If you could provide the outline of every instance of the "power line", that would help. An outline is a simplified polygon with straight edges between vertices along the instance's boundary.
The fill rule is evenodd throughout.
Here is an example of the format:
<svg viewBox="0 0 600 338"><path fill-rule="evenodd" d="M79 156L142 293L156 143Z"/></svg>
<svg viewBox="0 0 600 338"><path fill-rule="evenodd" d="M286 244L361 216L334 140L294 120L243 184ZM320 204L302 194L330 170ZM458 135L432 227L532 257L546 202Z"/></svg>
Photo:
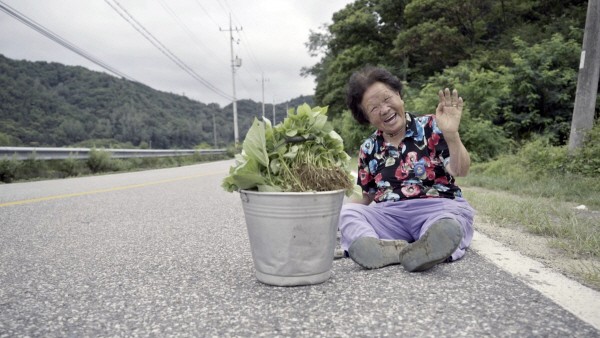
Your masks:
<svg viewBox="0 0 600 338"><path fill-rule="evenodd" d="M200 2L199 0L195 0L196 4L200 7L213 23L218 27L219 27L219 25L212 17L209 13Z"/></svg>
<svg viewBox="0 0 600 338"><path fill-rule="evenodd" d="M252 61L261 74L264 73L263 69L255 56L255 55L250 45L245 42L247 41L251 41L247 36L243 30L241 34L243 35L244 39L241 40L243 46L246 50L247 51L251 61ZM234 19L235 19L241 27L241 23L239 19L233 14Z"/></svg>
<svg viewBox="0 0 600 338"><path fill-rule="evenodd" d="M196 3L202 10L211 21L216 25L219 30L221 30L220 26L211 15L207 9L203 6L199 0L195 0ZM219 0L215 0L219 6L224 11L225 15L228 15L227 10ZM240 77L240 81L242 86L248 92L250 92L243 82ZM252 77L254 77L254 75L250 74L247 68L242 68ZM240 30L242 35L245 35L243 30ZM239 27L242 27L241 23ZM239 44L239 39L238 41L238 46ZM237 20L238 22L239 24L239 20ZM229 8L228 4L227 7Z"/></svg>
<svg viewBox="0 0 600 338"><path fill-rule="evenodd" d="M242 38L241 41L243 47L247 54L250 61L249 63L253 64L255 70L260 74L264 74L263 68L258 61L250 45L247 41L251 41L247 36L245 32L241 31ZM233 11L227 0L215 0L224 13L229 16L231 21L231 16L239 26L243 26ZM256 74L250 74L247 68L243 69L253 78L256 78Z"/></svg>
<svg viewBox="0 0 600 338"><path fill-rule="evenodd" d="M181 19L168 5L164 0L157 0L161 6L165 9L170 16L174 18L174 19L193 41L197 43L202 49L207 51L211 56L216 57L216 54L212 50L199 40L196 36L191 30Z"/></svg>
<svg viewBox="0 0 600 338"><path fill-rule="evenodd" d="M250 59L258 69L260 73L264 72L260 64L257 60L253 51L250 45L245 41L251 41L247 37L245 31L241 30L241 35L245 38L241 39L242 45L246 50ZM231 8L226 0L222 0L223 4L220 0L217 0L217 2L224 12L229 11L230 15L237 23L241 27L243 26L241 22L237 17Z"/></svg>
<svg viewBox="0 0 600 338"><path fill-rule="evenodd" d="M220 0L216 0L216 1L221 8L224 12L226 16L229 15L230 17L230 14L228 14L232 12L231 9L227 10L223 5Z"/></svg>
<svg viewBox="0 0 600 338"><path fill-rule="evenodd" d="M248 56L247 60L250 60L248 64L252 64L255 72L262 74L264 74L263 68L258 61L251 47L251 44L246 41L251 41L248 37L244 30L238 30L242 38L238 40L238 45L241 41L241 43L246 55ZM241 21L237 17L231 8L227 0L215 0L218 5L223 11L227 15L241 27L242 26ZM209 13L201 4L198 0L196 2L213 23L220 27ZM253 93L248 89L241 76L238 79L242 87L249 93ZM256 78L256 73L252 74L248 69L248 67L244 67L243 70L247 73L250 78Z"/></svg>
<svg viewBox="0 0 600 338"><path fill-rule="evenodd" d="M245 41L248 40L249 40L247 36L243 33L242 33L246 39L243 39L242 42L244 46L247 50L250 57L250 58L255 65L261 73L264 73L262 66L261 66L256 57L250 45L246 44Z"/></svg>
<svg viewBox="0 0 600 338"><path fill-rule="evenodd" d="M262 106L263 104L262 111L263 111L262 115L264 116L264 71L257 59L251 47L251 44L247 43L247 41L251 41L246 34L245 31L241 31L242 38L241 42L251 62L254 66L255 72L257 69L263 79L262 88ZM237 23L241 25L239 18L233 13L232 14L233 18ZM245 69L252 78L256 78L256 74L251 74L246 67ZM227 0L223 0L226 6L229 8L229 4L228 4Z"/></svg>
<svg viewBox="0 0 600 338"><path fill-rule="evenodd" d="M248 93L252 93L252 91L250 88L253 86L248 86L243 77L239 75L238 80L242 88L243 89ZM247 68L243 67L239 67L242 69L250 76L252 77L253 75L248 72Z"/></svg>
<svg viewBox="0 0 600 338"><path fill-rule="evenodd" d="M217 94L229 100L232 100L230 96L213 85L198 74L174 54L155 37L138 21L117 1L113 0L115 4L120 8L118 9L107 0L104 1L114 10L145 38L155 46L160 51L178 66L187 73L206 87Z"/></svg>
<svg viewBox="0 0 600 338"><path fill-rule="evenodd" d="M220 25L214 19L209 12L202 4L199 0L195 0L196 3L202 10L206 15L215 25L220 30L222 30ZM240 83L243 88L248 92L250 92L241 78L240 79ZM217 0L218 5L225 11L225 15L226 13L227 15L225 7ZM247 68L241 68L245 71L251 76L253 77L255 75L250 74ZM237 44L239 45L240 38L239 40L238 38ZM243 30L240 30L242 33L243 34Z"/></svg>
<svg viewBox="0 0 600 338"><path fill-rule="evenodd" d="M233 98L221 90L199 75L166 47L124 8L118 1L114 0L115 6L108 0L104 0L108 5L137 31L155 47L172 61L180 68L207 88L215 93L228 100Z"/></svg>
<svg viewBox="0 0 600 338"><path fill-rule="evenodd" d="M57 43L83 57L110 72L118 76L134 82L139 82L114 68L104 62L96 57L93 56L84 50L71 43L28 17L0 1L0 9L9 15Z"/></svg>

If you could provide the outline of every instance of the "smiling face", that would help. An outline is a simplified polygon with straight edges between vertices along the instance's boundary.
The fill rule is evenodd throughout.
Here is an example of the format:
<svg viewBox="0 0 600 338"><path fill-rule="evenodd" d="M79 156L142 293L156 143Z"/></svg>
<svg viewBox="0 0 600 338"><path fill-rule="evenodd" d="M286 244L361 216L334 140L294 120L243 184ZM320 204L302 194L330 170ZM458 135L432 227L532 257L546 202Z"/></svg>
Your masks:
<svg viewBox="0 0 600 338"><path fill-rule="evenodd" d="M381 130L385 133L390 135L401 134L405 131L406 125L404 106L404 101L401 99L400 94L381 82L377 82L368 87L364 94L361 103L362 108L366 117L371 125Z"/></svg>

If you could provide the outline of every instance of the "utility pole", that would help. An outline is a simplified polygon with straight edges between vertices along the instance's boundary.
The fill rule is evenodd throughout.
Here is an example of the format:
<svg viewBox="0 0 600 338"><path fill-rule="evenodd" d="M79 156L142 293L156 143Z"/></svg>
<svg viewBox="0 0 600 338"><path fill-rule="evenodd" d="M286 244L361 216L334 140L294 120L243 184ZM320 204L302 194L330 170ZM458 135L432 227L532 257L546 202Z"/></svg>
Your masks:
<svg viewBox="0 0 600 338"><path fill-rule="evenodd" d="M215 119L215 115L214 110L212 114L213 126L213 133L214 145L214 149L216 149L218 148L217 143L216 124Z"/></svg>
<svg viewBox="0 0 600 338"><path fill-rule="evenodd" d="M587 132L592 129L594 121L595 106L600 75L600 7L599 0L588 0L586 19L582 50L580 60L577 88L568 147L570 154L582 147Z"/></svg>
<svg viewBox="0 0 600 338"><path fill-rule="evenodd" d="M232 27L231 14L229 16L229 29L224 29L218 28L222 31L228 31L230 34L230 41L231 63L232 78L233 96L233 108L234 130L234 140L236 148L239 144L239 132L238 128L237 107L236 93L235 80L235 67L241 67L241 59L237 58L237 55L234 60L233 45L234 40L232 35L233 31L238 32L242 30L243 28Z"/></svg>
<svg viewBox="0 0 600 338"><path fill-rule="evenodd" d="M274 98L273 99L273 106L272 104L273 112L273 118L272 125L275 125L276 123L276 112Z"/></svg>
<svg viewBox="0 0 600 338"><path fill-rule="evenodd" d="M264 120L265 114L265 106L264 91L264 87L265 81L267 81L269 80L264 78L264 73L261 74L262 92L262 117Z"/></svg>

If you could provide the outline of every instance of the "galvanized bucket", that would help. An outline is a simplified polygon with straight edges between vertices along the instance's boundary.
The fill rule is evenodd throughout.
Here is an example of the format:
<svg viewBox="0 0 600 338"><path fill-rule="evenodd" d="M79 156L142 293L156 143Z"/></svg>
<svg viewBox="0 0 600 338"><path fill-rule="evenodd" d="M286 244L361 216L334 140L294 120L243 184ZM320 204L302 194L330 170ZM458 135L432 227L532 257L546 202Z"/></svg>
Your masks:
<svg viewBox="0 0 600 338"><path fill-rule="evenodd" d="M242 190L240 193L250 242L256 277L260 281L267 284L281 286L290 286L322 283L330 278L336 241L336 236L339 216L344 196L344 190L325 192L277 193Z"/></svg>

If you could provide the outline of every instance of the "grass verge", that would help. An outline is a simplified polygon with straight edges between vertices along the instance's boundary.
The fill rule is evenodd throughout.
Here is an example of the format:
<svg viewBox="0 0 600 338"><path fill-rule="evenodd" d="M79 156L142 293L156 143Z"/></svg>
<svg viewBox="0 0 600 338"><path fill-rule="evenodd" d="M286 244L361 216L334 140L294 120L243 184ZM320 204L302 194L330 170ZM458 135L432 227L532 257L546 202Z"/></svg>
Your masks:
<svg viewBox="0 0 600 338"><path fill-rule="evenodd" d="M458 180L458 184L463 187L465 197L474 208L494 225L522 229L530 233L548 238L551 246L560 250L560 255L564 255L578 262L577 267L573 267L573 273L583 280L584 283L600 290L600 211L589 209L581 210L574 208L583 201L589 205L599 205L598 196L587 196L582 200L577 190L568 190L552 197L548 197L550 191L554 190L555 181L538 181L534 188L530 186L519 186L517 182L505 178L501 185L496 183L499 179L482 177L477 174L473 177L462 178ZM487 188L482 190L468 188L474 186ZM556 177L556 181L567 182L564 178ZM485 182L492 182L488 186Z"/></svg>
<svg viewBox="0 0 600 338"><path fill-rule="evenodd" d="M110 153L99 150L95 150L90 153L89 159L75 159L71 158L63 160L40 160L33 157L26 160L18 160L14 158L0 158L0 183L9 183L13 182L46 179L56 179L70 177L93 175L102 173L121 172L182 166L203 162L208 162L231 158L230 154L223 155L207 154L196 154L188 156L166 157L131 158L121 159L111 158Z"/></svg>

